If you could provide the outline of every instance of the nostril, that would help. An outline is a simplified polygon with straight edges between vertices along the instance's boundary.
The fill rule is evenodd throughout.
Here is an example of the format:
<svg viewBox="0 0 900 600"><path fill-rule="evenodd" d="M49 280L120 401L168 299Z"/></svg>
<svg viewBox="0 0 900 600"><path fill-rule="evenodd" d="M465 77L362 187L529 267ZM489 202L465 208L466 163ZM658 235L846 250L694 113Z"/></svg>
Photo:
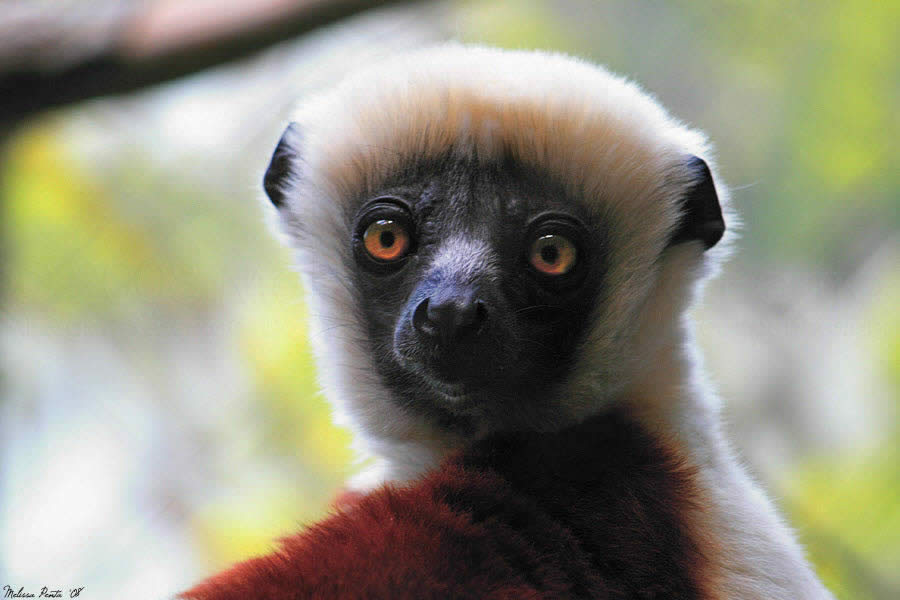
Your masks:
<svg viewBox="0 0 900 600"><path fill-rule="evenodd" d="M429 304L430 299L426 298L417 305L412 316L412 323L414 328L421 333L430 337L435 337L438 333L437 325L429 319Z"/></svg>
<svg viewBox="0 0 900 600"><path fill-rule="evenodd" d="M487 309L483 301L478 300L464 307L459 316L458 327L455 335L461 336L470 333L478 333L487 319Z"/></svg>

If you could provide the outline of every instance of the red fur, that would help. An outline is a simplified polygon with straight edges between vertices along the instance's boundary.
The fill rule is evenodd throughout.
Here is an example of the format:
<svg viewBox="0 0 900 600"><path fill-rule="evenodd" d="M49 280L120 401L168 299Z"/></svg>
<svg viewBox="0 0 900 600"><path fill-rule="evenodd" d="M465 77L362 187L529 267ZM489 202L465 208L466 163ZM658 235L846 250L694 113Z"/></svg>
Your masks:
<svg viewBox="0 0 900 600"><path fill-rule="evenodd" d="M605 599L656 598L700 599L714 597L708 562L685 516L695 506L696 492L692 470L671 450L654 440L624 416L610 413L558 434L521 433L495 436L446 461L440 468L409 488L383 487L354 502L353 506L283 541L280 551L243 562L185 592L181 598L193 600L277 600L351 598L601 598Z"/></svg>

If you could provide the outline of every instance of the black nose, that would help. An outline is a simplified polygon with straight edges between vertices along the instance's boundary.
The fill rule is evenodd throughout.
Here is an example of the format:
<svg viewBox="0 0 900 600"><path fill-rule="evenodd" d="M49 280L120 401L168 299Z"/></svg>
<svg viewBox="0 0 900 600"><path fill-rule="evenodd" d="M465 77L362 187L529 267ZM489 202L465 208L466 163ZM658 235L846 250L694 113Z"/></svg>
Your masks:
<svg viewBox="0 0 900 600"><path fill-rule="evenodd" d="M459 341L468 336L475 335L481 331L487 318L487 309L484 302L476 298L471 294L461 293L449 295L436 295L422 300L415 308L412 319L414 328L421 334L430 338L439 339L443 344Z"/></svg>

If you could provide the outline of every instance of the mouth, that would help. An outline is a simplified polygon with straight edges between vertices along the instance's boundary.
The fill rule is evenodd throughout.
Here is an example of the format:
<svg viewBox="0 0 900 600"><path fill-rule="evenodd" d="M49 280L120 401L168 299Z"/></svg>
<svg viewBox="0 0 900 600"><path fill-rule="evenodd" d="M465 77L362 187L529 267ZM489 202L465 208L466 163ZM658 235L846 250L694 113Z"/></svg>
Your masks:
<svg viewBox="0 0 900 600"><path fill-rule="evenodd" d="M431 389L445 402L458 408L475 402L473 396L483 388L480 386L474 386L460 382L449 382L440 380L430 376L426 376L425 380Z"/></svg>
<svg viewBox="0 0 900 600"><path fill-rule="evenodd" d="M472 396L486 387L483 383L473 381L463 373L456 372L448 374L430 364L424 364L420 361L410 360L407 356L395 351L394 355L400 367L408 373L421 381L442 400L450 404L459 405L464 404L472 400Z"/></svg>

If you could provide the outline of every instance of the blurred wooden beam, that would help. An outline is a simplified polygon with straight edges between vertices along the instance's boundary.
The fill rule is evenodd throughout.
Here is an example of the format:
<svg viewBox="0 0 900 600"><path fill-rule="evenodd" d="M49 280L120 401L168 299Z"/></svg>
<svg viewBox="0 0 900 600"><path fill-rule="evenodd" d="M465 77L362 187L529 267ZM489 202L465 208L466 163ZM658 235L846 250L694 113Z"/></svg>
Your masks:
<svg viewBox="0 0 900 600"><path fill-rule="evenodd" d="M270 46L373 8L401 3L405 0L107 0L88 2L81 0L13 0L0 11L0 121L11 125L30 114L96 97L131 92L251 55Z"/></svg>

